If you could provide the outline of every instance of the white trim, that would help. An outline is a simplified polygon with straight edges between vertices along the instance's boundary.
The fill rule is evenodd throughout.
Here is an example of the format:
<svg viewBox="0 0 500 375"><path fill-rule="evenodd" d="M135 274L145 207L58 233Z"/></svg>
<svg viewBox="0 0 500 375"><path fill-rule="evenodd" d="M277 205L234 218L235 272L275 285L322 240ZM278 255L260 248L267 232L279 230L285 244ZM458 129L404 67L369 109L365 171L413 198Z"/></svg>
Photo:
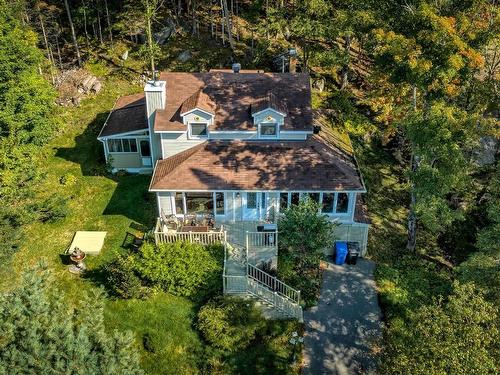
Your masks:
<svg viewBox="0 0 500 375"><path fill-rule="evenodd" d="M137 133L148 132L150 131L148 130L150 129L146 128L144 129L143 129L132 131L122 133L118 133L104 136L100 137L97 137L98 140L104 140L110 138L123 138L128 136L132 136ZM145 135L139 135L139 134L136 136L149 137L149 134Z"/></svg>
<svg viewBox="0 0 500 375"><path fill-rule="evenodd" d="M285 130L281 130L280 133L283 134L305 134L303 135L313 134L313 131L297 131Z"/></svg>
<svg viewBox="0 0 500 375"><path fill-rule="evenodd" d="M137 173L149 172L153 172L153 168L151 167L125 168L114 168L113 166L112 171L112 173L116 173L119 171L126 171L126 172L134 174Z"/></svg>
<svg viewBox="0 0 500 375"><path fill-rule="evenodd" d="M186 130L169 131L158 131L154 130L152 131L156 134L168 133L167 134L177 134L181 133L179 134L185 133L188 131Z"/></svg>
<svg viewBox="0 0 500 375"><path fill-rule="evenodd" d="M286 117L286 114L283 113L276 110L271 107L267 107L263 109L260 111L256 112L251 116L253 117L257 116L263 112L268 111L272 111L284 117Z"/></svg>
<svg viewBox="0 0 500 375"><path fill-rule="evenodd" d="M341 192L350 193L367 193L363 190L274 190L256 189L252 190L238 189L240 190L230 189L227 190L223 189L213 189L209 190L203 189L183 189L178 188L176 189L150 189L149 192L170 192L174 191L195 192L211 192L215 191L236 192L243 192L247 191L252 192L273 192L284 193L288 192L309 193L318 193L322 192L329 193L337 193ZM156 170L156 164L155 167Z"/></svg>
<svg viewBox="0 0 500 375"><path fill-rule="evenodd" d="M183 117L197 110L206 114L212 117L216 114L212 113L211 113L207 111L197 107L196 107L191 110L180 114L181 117Z"/></svg>
<svg viewBox="0 0 500 375"><path fill-rule="evenodd" d="M239 131L232 131L234 130L228 131L214 130L209 133L214 134L257 134L257 131L247 131L243 130Z"/></svg>
<svg viewBox="0 0 500 375"><path fill-rule="evenodd" d="M205 121L195 121L197 122L192 122L188 123L187 128L188 126L188 140L203 140L208 139L210 134L209 127L209 123ZM192 124L199 125L205 125L206 127L206 136L193 136L192 134L192 130L191 126Z"/></svg>
<svg viewBox="0 0 500 375"><path fill-rule="evenodd" d="M258 138L261 139L276 140L280 138L280 126L278 122L265 121L258 124ZM263 125L274 125L276 128L276 134L274 135L262 135L261 132L261 126Z"/></svg>

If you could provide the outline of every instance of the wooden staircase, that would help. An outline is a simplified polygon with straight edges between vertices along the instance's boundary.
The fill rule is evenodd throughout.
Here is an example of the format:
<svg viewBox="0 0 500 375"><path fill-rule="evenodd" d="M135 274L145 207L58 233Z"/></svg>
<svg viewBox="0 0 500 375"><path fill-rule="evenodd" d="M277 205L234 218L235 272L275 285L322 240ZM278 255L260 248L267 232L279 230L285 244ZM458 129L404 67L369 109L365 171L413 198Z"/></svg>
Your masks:
<svg viewBox="0 0 500 375"><path fill-rule="evenodd" d="M302 322L303 320L303 312L300 303L300 292L273 276L260 269L255 265L250 263L250 258L248 255L251 249L252 243L269 245L268 240L259 238L257 234L246 232L246 244L245 248L240 245L232 243L226 243L223 277L223 288L224 294L233 295L238 295L252 298L258 301L257 306L261 307L265 316L275 319L295 318ZM269 233L258 233L263 236L269 236ZM277 241L272 245L277 247ZM277 240L277 232L274 238Z"/></svg>

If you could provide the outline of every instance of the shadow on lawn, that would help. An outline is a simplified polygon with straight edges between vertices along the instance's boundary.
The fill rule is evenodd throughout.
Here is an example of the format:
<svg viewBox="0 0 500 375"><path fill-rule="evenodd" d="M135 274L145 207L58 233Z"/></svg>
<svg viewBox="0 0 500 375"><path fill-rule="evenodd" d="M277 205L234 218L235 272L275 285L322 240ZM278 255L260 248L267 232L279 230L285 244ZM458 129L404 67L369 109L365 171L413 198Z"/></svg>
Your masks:
<svg viewBox="0 0 500 375"><path fill-rule="evenodd" d="M128 175L117 177L106 172L106 165L102 143L96 139L108 115L108 111L96 115L92 122L87 126L83 132L75 137L75 146L70 148L57 148L56 156L80 165L81 171L83 176L104 176L116 182L117 184L112 196L103 211L102 215L122 215L140 224L149 228L153 225L154 219L154 196L148 192L148 187L151 177L146 175Z"/></svg>

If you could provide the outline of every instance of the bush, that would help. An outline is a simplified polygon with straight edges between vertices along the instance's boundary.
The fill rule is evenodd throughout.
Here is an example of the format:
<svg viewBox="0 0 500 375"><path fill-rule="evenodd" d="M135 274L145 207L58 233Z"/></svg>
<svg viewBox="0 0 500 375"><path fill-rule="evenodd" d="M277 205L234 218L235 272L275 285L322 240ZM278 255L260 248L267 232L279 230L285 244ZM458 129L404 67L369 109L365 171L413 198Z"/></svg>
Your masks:
<svg viewBox="0 0 500 375"><path fill-rule="evenodd" d="M116 259L104 266L104 271L106 275L106 283L109 290L116 296L127 299L132 298L145 298L148 294L148 289L142 285L142 281L136 273L134 269L134 260L133 256L118 256Z"/></svg>
<svg viewBox="0 0 500 375"><path fill-rule="evenodd" d="M266 323L259 310L254 307L253 302L233 297L218 297L205 304L200 310L198 314L198 323L197 325L203 336L211 345L219 349L229 352L235 352L247 348L257 335L260 332L265 328Z"/></svg>
<svg viewBox="0 0 500 375"><path fill-rule="evenodd" d="M159 286L164 290L174 294L190 297L194 297L204 300L220 291L223 259L223 249L221 245L204 246L186 242L177 242L175 243L164 243L157 246L147 243L142 246L138 253L134 267L142 279L151 285Z"/></svg>

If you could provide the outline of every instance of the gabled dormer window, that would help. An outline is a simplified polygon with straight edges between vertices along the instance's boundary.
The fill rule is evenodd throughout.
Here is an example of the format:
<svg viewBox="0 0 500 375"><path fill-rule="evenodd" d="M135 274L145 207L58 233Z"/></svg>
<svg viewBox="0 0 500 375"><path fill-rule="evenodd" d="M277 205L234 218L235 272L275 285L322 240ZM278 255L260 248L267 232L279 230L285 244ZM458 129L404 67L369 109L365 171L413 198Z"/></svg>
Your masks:
<svg viewBox="0 0 500 375"><path fill-rule="evenodd" d="M189 123L189 138L192 139L204 139L208 138L208 124L206 123L201 123L191 122L193 123Z"/></svg>
<svg viewBox="0 0 500 375"><path fill-rule="evenodd" d="M260 138L273 139L278 138L279 128L278 130L278 125L277 123L269 122L263 122L259 124L259 136Z"/></svg>

